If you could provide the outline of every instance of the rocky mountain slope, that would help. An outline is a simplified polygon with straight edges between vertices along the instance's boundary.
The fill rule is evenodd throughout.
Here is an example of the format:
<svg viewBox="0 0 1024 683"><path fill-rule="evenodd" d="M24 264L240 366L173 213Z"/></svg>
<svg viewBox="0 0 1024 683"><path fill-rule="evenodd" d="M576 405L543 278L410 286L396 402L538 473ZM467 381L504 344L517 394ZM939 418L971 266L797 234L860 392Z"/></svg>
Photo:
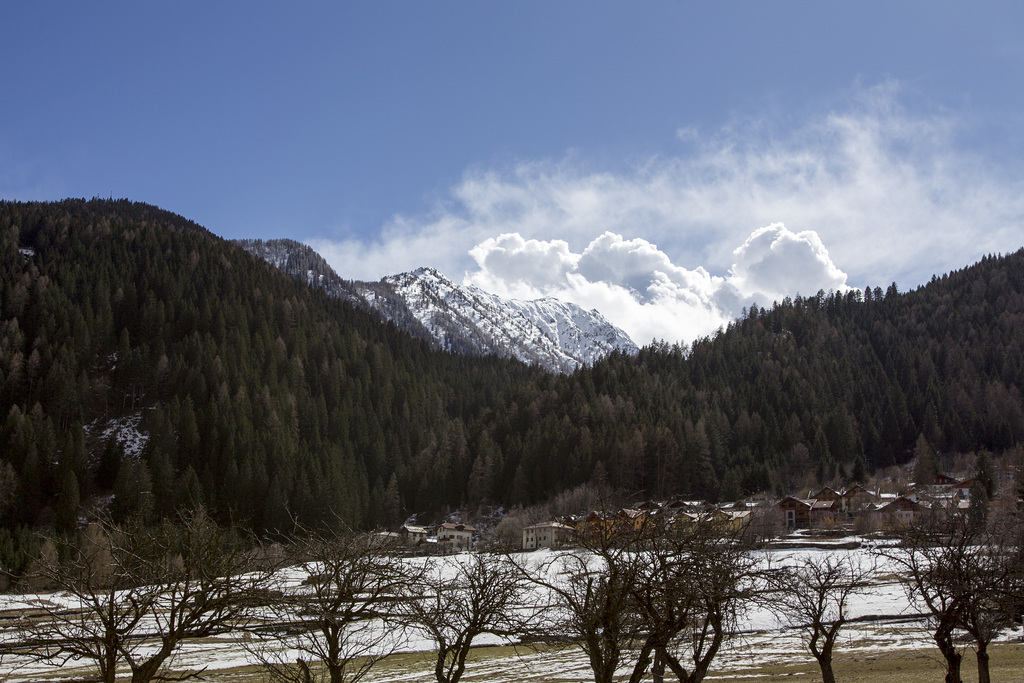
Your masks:
<svg viewBox="0 0 1024 683"><path fill-rule="evenodd" d="M375 283L342 280L312 248L290 240L239 241L241 246L296 278L371 311L417 337L428 341L437 348L467 355L493 354L539 365L552 372L564 373L588 365L616 350L629 354L636 353L637 347L624 332L610 323L596 310L588 311L576 305L551 298L529 301L507 300L474 287L457 285L435 269L426 268L387 277Z"/></svg>

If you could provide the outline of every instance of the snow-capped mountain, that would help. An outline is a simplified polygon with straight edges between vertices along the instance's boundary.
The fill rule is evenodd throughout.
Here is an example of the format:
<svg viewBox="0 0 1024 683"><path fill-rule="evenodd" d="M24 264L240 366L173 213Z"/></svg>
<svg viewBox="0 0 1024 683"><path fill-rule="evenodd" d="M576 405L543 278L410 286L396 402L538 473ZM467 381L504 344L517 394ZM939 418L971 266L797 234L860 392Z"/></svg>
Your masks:
<svg viewBox="0 0 1024 683"><path fill-rule="evenodd" d="M577 305L550 298L529 301L507 300L473 286L456 285L435 269L421 268L415 271L387 277L383 279L443 349L457 351L472 347L479 353L495 353L514 357L529 363L535 363L556 372L569 372L583 365L588 365L615 350L634 354L638 348L624 332L610 323L596 310L587 311ZM375 293L367 291L363 295L373 306Z"/></svg>
<svg viewBox="0 0 1024 683"><path fill-rule="evenodd" d="M293 276L371 311L417 337L425 339L437 348L470 355L495 354L537 364L553 372L569 372L583 365L588 365L615 350L631 353L638 351L635 343L620 329L611 324L596 310L588 311L577 305L551 298L529 301L507 300L473 286L456 285L435 269L426 268L387 277L375 283L342 280L318 254L307 246L290 240L256 241L239 241L242 247Z"/></svg>

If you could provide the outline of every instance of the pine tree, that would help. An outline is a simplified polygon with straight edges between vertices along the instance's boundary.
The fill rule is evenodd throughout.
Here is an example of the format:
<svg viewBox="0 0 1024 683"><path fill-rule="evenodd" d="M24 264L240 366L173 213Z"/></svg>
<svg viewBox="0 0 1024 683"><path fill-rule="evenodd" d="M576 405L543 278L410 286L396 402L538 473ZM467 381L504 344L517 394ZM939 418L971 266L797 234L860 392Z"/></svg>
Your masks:
<svg viewBox="0 0 1024 683"><path fill-rule="evenodd" d="M994 468L991 455L988 451L979 451L976 455L974 478L981 486L985 493L987 500L991 500L995 495L996 491L996 482Z"/></svg>
<svg viewBox="0 0 1024 683"><path fill-rule="evenodd" d="M913 474L915 483L919 485L930 485L935 483L939 472L935 454L925 437L922 433L918 438L914 452L915 457Z"/></svg>
<svg viewBox="0 0 1024 683"><path fill-rule="evenodd" d="M392 472L388 485L384 491L383 512L383 522L385 527L391 529L397 528L403 520L403 512L398 485L397 475Z"/></svg>
<svg viewBox="0 0 1024 683"><path fill-rule="evenodd" d="M58 530L65 533L73 531L77 526L80 499L78 479L73 470L68 467L61 471L55 514L55 525Z"/></svg>
<svg viewBox="0 0 1024 683"><path fill-rule="evenodd" d="M479 504L485 502L490 496L494 474L494 467L493 458L489 449L483 451L478 454L473 464L468 483L468 499L471 504Z"/></svg>

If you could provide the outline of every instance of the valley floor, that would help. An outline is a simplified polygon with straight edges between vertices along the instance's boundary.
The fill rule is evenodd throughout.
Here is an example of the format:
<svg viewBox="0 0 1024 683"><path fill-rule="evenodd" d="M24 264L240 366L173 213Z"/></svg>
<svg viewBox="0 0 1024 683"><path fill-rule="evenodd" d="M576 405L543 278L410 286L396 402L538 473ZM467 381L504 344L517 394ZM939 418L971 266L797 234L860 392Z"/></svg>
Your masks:
<svg viewBox="0 0 1024 683"><path fill-rule="evenodd" d="M919 624L879 624L854 627L835 657L835 672L839 683L930 683L943 680L944 668L937 649L928 643ZM821 676L813 659L802 652L797 638L779 633L760 633L735 641L716 663L706 680L721 683L781 683L785 681L819 681ZM529 681L533 683L582 683L593 680L585 658L577 648L557 650L502 646L489 646L475 649L463 680L467 683L509 683L515 681ZM376 683L433 683L432 662L428 653L407 653L392 656L378 665L366 680ZM1024 680L1024 643L1003 641L990 647L992 681L1009 682ZM266 680L258 669L244 664L206 672L202 679L211 683L259 683ZM64 670L21 676L16 672L10 680L81 680L86 671L69 667ZM966 650L962 674L965 683L976 683L977 677L973 652ZM214 649L197 648L189 659L196 663L218 656Z"/></svg>
<svg viewBox="0 0 1024 683"><path fill-rule="evenodd" d="M844 628L836 645L835 670L840 682L881 681L888 683L913 683L942 680L945 669L938 651L931 640L925 619L909 602L902 587L888 567L877 564L870 590L858 597L850 615L856 620ZM753 609L744 614L737 625L741 632L728 641L716 658L706 680L769 683L787 680L821 680L817 665L805 649L801 631L785 627L769 609ZM491 683L510 681L533 681L537 683L573 683L593 680L587 661L578 647L566 648L511 646L491 638L475 649L463 680L468 682ZM202 679L214 683L254 683L265 680L261 671L249 663L243 641L233 634L188 643L173 660L174 672L205 670ZM430 683L433 679L429 639L410 636L401 654L393 655L376 666L365 680L377 683ZM93 673L71 661L60 669L14 658L9 654L0 656L0 682L82 680ZM1024 645L1020 628L1004 632L990 649L992 681L1024 681ZM769 555L773 564L817 553L853 553L867 561L872 554L866 549L818 549L777 550ZM0 595L0 612L9 617L38 599L60 599L56 596L26 596ZM966 683L977 680L974 652L964 643L963 675ZM5 631L0 619L0 636L9 643L14 634Z"/></svg>

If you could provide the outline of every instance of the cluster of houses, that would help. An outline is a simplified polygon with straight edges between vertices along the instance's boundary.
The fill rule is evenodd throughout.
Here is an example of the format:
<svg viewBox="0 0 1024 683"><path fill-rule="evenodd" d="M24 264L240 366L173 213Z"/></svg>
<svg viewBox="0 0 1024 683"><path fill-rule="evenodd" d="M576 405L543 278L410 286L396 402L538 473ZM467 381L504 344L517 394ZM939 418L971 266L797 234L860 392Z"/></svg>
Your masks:
<svg viewBox="0 0 1024 683"><path fill-rule="evenodd" d="M639 532L645 524L658 523L664 525L691 523L711 523L734 529L748 522L751 514L750 506L741 502L718 508L712 508L701 502L678 501L670 503L645 502L629 508L622 508L614 512L592 512L586 515L566 517L525 527L522 532L522 548L527 551L542 548L559 548L573 545L582 535L593 537L599 534L613 534L632 529ZM432 527L405 524L396 532L382 534L416 552L429 553L447 553L471 550L475 547L476 527L467 524L446 522Z"/></svg>
<svg viewBox="0 0 1024 683"><path fill-rule="evenodd" d="M522 550L573 546L580 538L632 530L639 531L647 524L657 523L663 527L693 523L709 523L733 530L741 528L752 520L755 508L776 509L779 521L788 529L823 529L854 528L864 530L884 529L913 523L927 510L937 507L968 508L973 478L958 480L940 474L935 482L900 494L872 491L860 485L841 490L825 487L804 497L788 496L772 506L744 501L713 507L701 501L645 502L611 512L593 512L580 516L571 516L526 526L522 531ZM390 534L410 548L425 552L447 553L473 550L477 528L467 524L447 522L431 527L405 525L396 533Z"/></svg>
<svg viewBox="0 0 1024 683"><path fill-rule="evenodd" d="M823 529L854 528L868 531L909 525L918 520L925 511L935 508L969 508L970 492L975 478L957 479L940 474L932 484L914 487L905 493L882 493L857 485L841 490L825 487L804 497L788 496L773 506L780 512L780 522L788 529ZM623 508L613 513L593 512L583 517L549 521L523 528L522 549L527 550L564 547L571 544L581 535L615 531L630 527L639 530L643 524L656 520L667 526L683 523L712 523L731 529L737 529L750 522L755 509L760 506L753 502L744 501L713 507L701 502L676 501L667 503L646 502L631 508Z"/></svg>
<svg viewBox="0 0 1024 683"><path fill-rule="evenodd" d="M925 511L934 508L969 507L970 490L975 478L959 480L940 474L933 484L916 487L906 493L890 494L871 491L859 485L840 491L826 487L805 497L788 496L776 505L783 512L785 525L788 529L854 527L871 530L905 526L918 520Z"/></svg>
<svg viewBox="0 0 1024 683"><path fill-rule="evenodd" d="M741 502L719 507L711 507L702 502L678 501L663 503L648 501L634 507L622 508L612 512L592 512L584 516L565 518L527 526L523 529L522 548L527 551L542 548L558 548L573 544L579 537L598 538L603 535L610 536L626 531L640 531L647 525L656 524L663 528L692 523L708 523L731 529L738 529L750 521L752 512L751 505Z"/></svg>
<svg viewBox="0 0 1024 683"><path fill-rule="evenodd" d="M637 530L653 519L667 526L683 523L712 523L736 530L750 522L756 508L775 508L778 512L778 521L788 529L857 529L867 531L904 526L914 523L928 510L936 508L968 508L974 478L958 479L939 474L932 484L912 487L904 493L884 493L856 485L841 490L825 487L804 497L788 496L777 503L767 506L751 501L741 501L714 507L702 502L680 501L665 503L646 502L631 508L623 508L613 513L593 512L583 517L548 521L523 528L522 549L527 550L564 547L573 544L580 534L592 534L632 527Z"/></svg>

